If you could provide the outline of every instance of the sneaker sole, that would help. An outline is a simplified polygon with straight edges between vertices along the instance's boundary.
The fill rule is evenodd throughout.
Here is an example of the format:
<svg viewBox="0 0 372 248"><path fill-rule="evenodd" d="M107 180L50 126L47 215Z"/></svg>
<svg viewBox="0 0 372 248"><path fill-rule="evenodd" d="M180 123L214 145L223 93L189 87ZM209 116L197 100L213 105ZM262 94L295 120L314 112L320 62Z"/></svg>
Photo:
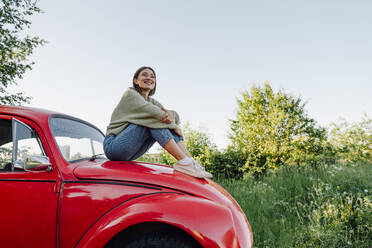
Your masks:
<svg viewBox="0 0 372 248"><path fill-rule="evenodd" d="M185 174L198 178L205 178L205 177L191 171L184 169L182 166L174 165L174 169Z"/></svg>

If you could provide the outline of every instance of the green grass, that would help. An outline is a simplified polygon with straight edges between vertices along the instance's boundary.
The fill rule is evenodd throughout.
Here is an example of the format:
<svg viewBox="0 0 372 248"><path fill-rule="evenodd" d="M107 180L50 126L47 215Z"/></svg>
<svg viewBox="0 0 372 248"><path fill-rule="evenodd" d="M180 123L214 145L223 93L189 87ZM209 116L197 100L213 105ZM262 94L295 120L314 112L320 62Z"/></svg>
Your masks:
<svg viewBox="0 0 372 248"><path fill-rule="evenodd" d="M236 199L247 216L254 233L254 247L368 247L372 247L372 165L363 165L352 167L335 165L333 166L322 166L317 168L305 167L284 167L275 173L271 173L259 180L248 178L240 181L223 179L216 180Z"/></svg>

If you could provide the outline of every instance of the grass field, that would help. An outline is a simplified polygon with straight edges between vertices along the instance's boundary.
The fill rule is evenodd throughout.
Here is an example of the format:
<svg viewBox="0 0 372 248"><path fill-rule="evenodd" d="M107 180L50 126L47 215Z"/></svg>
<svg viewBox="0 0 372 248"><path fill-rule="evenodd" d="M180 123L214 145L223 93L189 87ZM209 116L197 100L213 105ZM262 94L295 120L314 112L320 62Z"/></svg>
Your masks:
<svg viewBox="0 0 372 248"><path fill-rule="evenodd" d="M362 165L354 167L334 165L315 168L307 167L284 167L275 173L271 173L259 180L251 178L239 181L223 179L216 179L220 184L232 194L246 214L254 233L254 247L365 247L372 248L372 165Z"/></svg>

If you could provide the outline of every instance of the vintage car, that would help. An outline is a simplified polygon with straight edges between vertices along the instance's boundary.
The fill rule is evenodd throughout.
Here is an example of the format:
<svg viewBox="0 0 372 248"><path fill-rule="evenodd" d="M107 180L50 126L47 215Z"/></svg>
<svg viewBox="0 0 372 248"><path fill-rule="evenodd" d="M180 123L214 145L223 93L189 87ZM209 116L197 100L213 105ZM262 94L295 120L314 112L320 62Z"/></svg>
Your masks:
<svg viewBox="0 0 372 248"><path fill-rule="evenodd" d="M134 161L108 161L103 154L103 146L104 134L92 124L70 116L46 110L24 107L0 106L0 247L59 247L63 248L80 247L186 248L197 247L247 248L252 246L253 240L251 228L243 212L235 200L219 185L208 179L198 179L178 172L168 166Z"/></svg>

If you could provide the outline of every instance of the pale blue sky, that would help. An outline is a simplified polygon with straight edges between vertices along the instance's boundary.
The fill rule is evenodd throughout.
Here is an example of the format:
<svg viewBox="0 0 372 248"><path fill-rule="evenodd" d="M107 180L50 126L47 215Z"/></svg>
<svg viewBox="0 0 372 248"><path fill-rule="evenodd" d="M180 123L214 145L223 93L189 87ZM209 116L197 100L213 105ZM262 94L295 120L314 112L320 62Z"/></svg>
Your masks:
<svg viewBox="0 0 372 248"><path fill-rule="evenodd" d="M27 73L23 80L18 81L21 89L33 98L31 106L45 108L62 112L87 120L105 131L112 112L125 89L130 86L134 70L143 65L153 66L157 73L158 84L155 98L168 108L177 110L183 121L188 121L195 127L202 125L208 128L214 142L222 149L228 143L229 119L234 117L236 98L242 90L247 90L255 83L261 84L269 79L275 89L282 88L287 92L306 100L308 113L322 125L327 125L341 116L351 121L359 121L364 111L372 117L372 1L306 1L302 0L288 1L261 0L253 1L202 1L161 0L155 1L93 0L41 0L39 5L46 12L33 18L32 32L47 40L48 44L36 50L33 59L36 63L33 70Z"/></svg>

